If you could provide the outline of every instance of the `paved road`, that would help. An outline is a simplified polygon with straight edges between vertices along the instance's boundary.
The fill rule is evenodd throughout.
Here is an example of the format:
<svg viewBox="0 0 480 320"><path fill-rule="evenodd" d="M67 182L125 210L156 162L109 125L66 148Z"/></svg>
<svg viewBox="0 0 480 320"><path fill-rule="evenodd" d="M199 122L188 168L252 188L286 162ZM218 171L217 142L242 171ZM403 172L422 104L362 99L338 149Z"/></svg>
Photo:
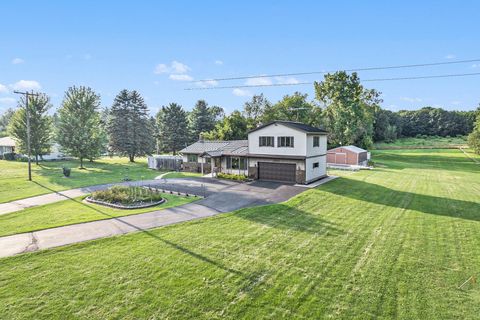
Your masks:
<svg viewBox="0 0 480 320"><path fill-rule="evenodd" d="M67 226L4 237L0 237L0 257L5 257L23 253L61 246L85 241L133 232L142 231L153 228L211 216L221 213L235 210L246 207L282 202L305 190L304 188L270 182L257 181L249 183L238 183L213 179L199 178L190 178L186 179L168 179L163 182L155 181L147 182L152 185L159 184L161 188L194 194L200 190L206 193L206 198L182 206L135 215Z"/></svg>

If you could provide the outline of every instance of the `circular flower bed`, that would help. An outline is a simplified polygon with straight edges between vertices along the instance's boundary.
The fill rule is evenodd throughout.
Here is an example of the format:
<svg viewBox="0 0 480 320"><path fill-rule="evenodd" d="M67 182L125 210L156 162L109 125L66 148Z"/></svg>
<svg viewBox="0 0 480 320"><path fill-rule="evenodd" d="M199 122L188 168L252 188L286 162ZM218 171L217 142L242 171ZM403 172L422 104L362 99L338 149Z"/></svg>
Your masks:
<svg viewBox="0 0 480 320"><path fill-rule="evenodd" d="M140 187L115 186L104 190L93 192L90 196L85 199L86 201L111 207L123 209L134 209L150 207L163 203L166 201L157 189L153 189Z"/></svg>

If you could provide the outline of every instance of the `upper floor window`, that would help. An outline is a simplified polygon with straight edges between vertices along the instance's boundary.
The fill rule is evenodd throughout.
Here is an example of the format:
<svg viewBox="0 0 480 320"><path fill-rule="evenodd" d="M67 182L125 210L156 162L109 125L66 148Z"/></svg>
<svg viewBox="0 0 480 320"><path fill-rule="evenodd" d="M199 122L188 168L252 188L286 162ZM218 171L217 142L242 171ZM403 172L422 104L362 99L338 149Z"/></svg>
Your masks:
<svg viewBox="0 0 480 320"><path fill-rule="evenodd" d="M319 138L318 136L314 136L313 139L313 147L319 147Z"/></svg>
<svg viewBox="0 0 480 320"><path fill-rule="evenodd" d="M278 137L277 146L280 147L294 147L294 137L292 136L286 136L284 137Z"/></svg>
<svg viewBox="0 0 480 320"><path fill-rule="evenodd" d="M259 146L262 147L274 147L274 137L272 136L260 136L259 139Z"/></svg>

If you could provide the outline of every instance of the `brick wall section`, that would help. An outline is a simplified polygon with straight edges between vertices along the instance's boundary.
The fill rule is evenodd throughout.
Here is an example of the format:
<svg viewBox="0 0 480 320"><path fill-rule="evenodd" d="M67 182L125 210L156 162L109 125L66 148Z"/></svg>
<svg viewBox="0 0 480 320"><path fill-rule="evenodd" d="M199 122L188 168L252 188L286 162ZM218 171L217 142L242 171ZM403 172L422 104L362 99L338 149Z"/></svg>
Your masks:
<svg viewBox="0 0 480 320"><path fill-rule="evenodd" d="M254 180L258 179L258 168L256 167L249 167L248 170L248 176L250 179L254 179Z"/></svg>
<svg viewBox="0 0 480 320"><path fill-rule="evenodd" d="M305 175L305 171L303 170L296 170L296 183L299 184L305 184L306 180Z"/></svg>
<svg viewBox="0 0 480 320"><path fill-rule="evenodd" d="M184 171L191 172L200 172L200 168L199 163L195 162L184 162L183 165Z"/></svg>

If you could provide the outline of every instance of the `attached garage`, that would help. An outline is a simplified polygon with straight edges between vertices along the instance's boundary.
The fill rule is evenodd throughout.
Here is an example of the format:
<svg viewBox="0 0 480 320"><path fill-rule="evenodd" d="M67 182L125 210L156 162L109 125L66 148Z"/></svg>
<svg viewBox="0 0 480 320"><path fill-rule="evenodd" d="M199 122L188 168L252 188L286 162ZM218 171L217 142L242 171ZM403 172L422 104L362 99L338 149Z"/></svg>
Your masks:
<svg viewBox="0 0 480 320"><path fill-rule="evenodd" d="M258 162L258 178L264 180L278 181L285 182L296 183L296 164L286 163L260 162Z"/></svg>

